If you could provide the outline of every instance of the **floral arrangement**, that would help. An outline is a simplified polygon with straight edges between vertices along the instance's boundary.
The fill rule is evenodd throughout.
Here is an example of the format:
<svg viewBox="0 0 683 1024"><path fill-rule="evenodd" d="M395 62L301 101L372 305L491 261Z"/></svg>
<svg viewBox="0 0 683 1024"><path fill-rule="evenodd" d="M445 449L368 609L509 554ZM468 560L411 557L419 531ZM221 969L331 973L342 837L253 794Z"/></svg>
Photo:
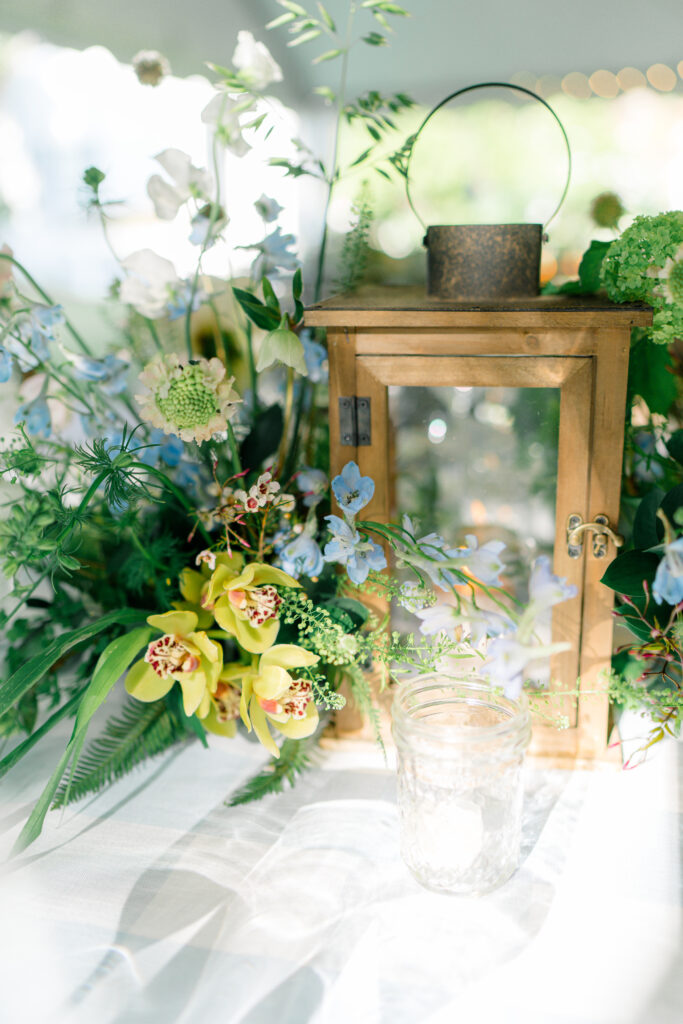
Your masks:
<svg viewBox="0 0 683 1024"><path fill-rule="evenodd" d="M328 481L325 338L304 328L304 283L294 238L277 224L282 207L266 195L253 199L265 230L249 247L255 254L248 280L217 280L202 272L203 255L230 229L220 182L223 150L242 155L267 134L272 113L269 91L283 76L265 45L240 31L230 68L218 68L215 94L201 115L211 134L211 172L172 147L159 154L146 190L158 218L172 220L186 207L197 255L195 272L183 280L170 261L146 248L121 258L111 299L125 312L122 338L106 352L94 352L74 323L6 247L0 253L0 383L17 388L16 429L3 442L0 469L11 492L0 528L0 555L14 603L1 613L5 646L0 700L0 733L11 748L0 758L0 775L10 770L57 722L73 717L71 738L16 845L19 850L37 838L49 808L79 799L177 743L245 733L256 737L272 757L261 773L229 799L235 803L279 790L307 766L316 739L349 695L379 728L367 667L378 667L386 683L397 674L461 661L510 695L548 681L550 656L564 648L548 641L550 608L575 594L540 558L533 566L523 604L501 585L503 543L469 536L460 547L404 518L400 526L359 519L372 497L375 484L352 462ZM412 104L406 95L346 98L344 85L355 17L374 19L359 45L382 46L391 18L406 16L402 7L382 0L349 4L349 26L341 33L321 3L313 15L296 2L277 0L284 12L268 26L288 29L292 45L332 41L314 60L341 63L339 90L319 89L322 101L336 104L338 124L361 123L370 144L352 164L401 174L400 156L380 159L375 146L396 131L393 117ZM630 597L621 613L651 653L670 670L680 650L681 543L672 532L676 513L643 527L641 538L652 584L645 605ZM288 175L317 178L330 198L341 173L337 143L329 166L296 139L297 156L270 159ZM669 306L680 242L672 226L657 250L663 277L640 273L641 285ZM366 200L359 200L358 218L343 247L341 281L357 281L367 245ZM111 214L104 173L91 166L82 175L89 207L107 231ZM376 594L414 616L414 631L401 634L359 598ZM86 745L90 721L122 678L129 698ZM162 55L144 51L134 60L141 87L154 87L169 71ZM604 260L605 281L618 283L629 252L627 233ZM311 294L317 300L326 272L327 234L323 225ZM655 512L655 498L644 498L648 514ZM593 250L586 265L599 274Z"/></svg>

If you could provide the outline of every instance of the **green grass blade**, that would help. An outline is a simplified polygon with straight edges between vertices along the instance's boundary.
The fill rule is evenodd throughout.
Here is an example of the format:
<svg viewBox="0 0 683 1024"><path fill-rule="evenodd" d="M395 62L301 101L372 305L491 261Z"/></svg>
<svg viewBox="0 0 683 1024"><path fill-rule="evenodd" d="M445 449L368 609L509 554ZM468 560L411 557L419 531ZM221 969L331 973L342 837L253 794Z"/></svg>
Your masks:
<svg viewBox="0 0 683 1024"><path fill-rule="evenodd" d="M0 685L0 717L6 713L18 699L43 677L52 666L57 661L69 650L80 643L90 640L113 624L127 625L139 621L145 617L145 612L132 609L110 611L95 622L63 634L50 643L42 653L31 659L14 673L6 682Z"/></svg>

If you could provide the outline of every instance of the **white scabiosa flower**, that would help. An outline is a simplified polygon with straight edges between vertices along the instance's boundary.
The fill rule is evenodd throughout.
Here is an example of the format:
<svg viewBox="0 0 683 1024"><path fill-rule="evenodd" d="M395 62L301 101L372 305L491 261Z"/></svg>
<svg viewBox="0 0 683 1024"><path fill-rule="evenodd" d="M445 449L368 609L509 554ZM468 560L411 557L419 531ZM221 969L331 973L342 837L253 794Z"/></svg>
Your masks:
<svg viewBox="0 0 683 1024"><path fill-rule="evenodd" d="M159 356L145 367L139 378L148 390L145 394L136 396L142 418L166 433L178 435L184 442L195 441L199 443L209 440L215 433L226 430L228 422L236 413L236 404L242 400L232 388L234 377L226 378L226 368L216 356L209 360L202 358L183 363L178 357L171 355Z"/></svg>

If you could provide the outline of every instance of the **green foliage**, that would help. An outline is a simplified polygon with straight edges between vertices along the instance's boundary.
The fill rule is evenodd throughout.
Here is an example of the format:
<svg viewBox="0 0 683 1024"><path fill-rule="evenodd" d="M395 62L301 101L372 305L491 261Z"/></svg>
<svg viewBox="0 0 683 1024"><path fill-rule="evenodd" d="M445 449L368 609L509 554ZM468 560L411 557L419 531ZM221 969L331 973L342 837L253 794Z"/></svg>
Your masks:
<svg viewBox="0 0 683 1024"><path fill-rule="evenodd" d="M249 319L260 328L267 331L276 329L280 322L281 317L280 313L267 305L250 292L234 286L232 290L237 301Z"/></svg>
<svg viewBox="0 0 683 1024"><path fill-rule="evenodd" d="M677 380L673 370L673 364L669 350L665 345L653 346L644 332L634 330L629 365L628 390L630 403L635 396L640 396L646 403L651 413L666 415L676 399L678 391Z"/></svg>
<svg viewBox="0 0 683 1024"><path fill-rule="evenodd" d="M669 344L677 337L683 336L683 306L669 303L662 293L661 282L647 271L664 267L667 259L675 257L683 243L683 211L673 211L653 216L639 216L609 248L602 265L601 278L609 297L617 302L641 300L650 303L654 309L654 322L652 327L647 329L648 338L659 344Z"/></svg>
<svg viewBox="0 0 683 1024"><path fill-rule="evenodd" d="M101 735L94 740L79 759L69 782L63 782L55 794L52 807L57 808L79 800L88 794L96 792L131 771L146 759L157 756L176 744L187 739L188 733L186 728L171 711L164 700L142 705L137 701L129 700L119 715L108 720Z"/></svg>
<svg viewBox="0 0 683 1024"><path fill-rule="evenodd" d="M340 292L352 291L357 288L363 277L367 263L369 249L368 240L373 217L373 212L369 199L367 185L364 185L352 208L353 223L345 238L341 255L341 269L338 283Z"/></svg>
<svg viewBox="0 0 683 1024"><path fill-rule="evenodd" d="M651 585L660 559L657 555L637 550L620 553L608 567L601 579L601 583L618 593L633 597L642 597L644 592L643 587L643 581Z"/></svg>
<svg viewBox="0 0 683 1024"><path fill-rule="evenodd" d="M239 789L226 802L228 806L234 806L260 799L271 794L282 792L286 783L293 787L298 776L313 766L318 736L315 734L304 739L285 739L280 749L280 757L271 759L262 770Z"/></svg>
<svg viewBox="0 0 683 1024"><path fill-rule="evenodd" d="M277 403L268 407L256 417L252 429L240 446L240 459L244 468L254 471L258 471L266 458L276 452L280 443L284 426L282 407Z"/></svg>
<svg viewBox="0 0 683 1024"><path fill-rule="evenodd" d="M33 842L40 834L45 817L69 762L73 759L77 763L91 718L105 699L113 686L148 641L152 631L149 627L141 627L112 641L101 654L91 681L85 690L79 702L72 734L64 753L23 828L13 848L13 854L20 852Z"/></svg>

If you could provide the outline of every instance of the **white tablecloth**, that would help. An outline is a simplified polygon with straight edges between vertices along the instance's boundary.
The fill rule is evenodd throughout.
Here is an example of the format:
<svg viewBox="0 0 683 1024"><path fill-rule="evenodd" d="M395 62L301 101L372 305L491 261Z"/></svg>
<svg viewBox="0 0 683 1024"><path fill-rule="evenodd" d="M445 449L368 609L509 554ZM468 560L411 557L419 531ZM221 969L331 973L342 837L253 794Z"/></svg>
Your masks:
<svg viewBox="0 0 683 1024"><path fill-rule="evenodd" d="M325 752L316 768L285 794L238 808L225 807L225 796L265 760L260 747L240 738L213 741L209 752L195 744L149 764L100 795L49 816L41 840L4 870L0 924L0 1020L9 1024L157 1024L207 1022L253 1024L679 1024L683 1018L683 956L680 949L679 794L681 746L673 741L660 745L646 765L632 771L527 772L523 860L517 874L500 890L476 900L430 894L415 882L398 855L394 775L376 749ZM2 841L7 852L56 760L66 733L52 734L3 782Z"/></svg>

